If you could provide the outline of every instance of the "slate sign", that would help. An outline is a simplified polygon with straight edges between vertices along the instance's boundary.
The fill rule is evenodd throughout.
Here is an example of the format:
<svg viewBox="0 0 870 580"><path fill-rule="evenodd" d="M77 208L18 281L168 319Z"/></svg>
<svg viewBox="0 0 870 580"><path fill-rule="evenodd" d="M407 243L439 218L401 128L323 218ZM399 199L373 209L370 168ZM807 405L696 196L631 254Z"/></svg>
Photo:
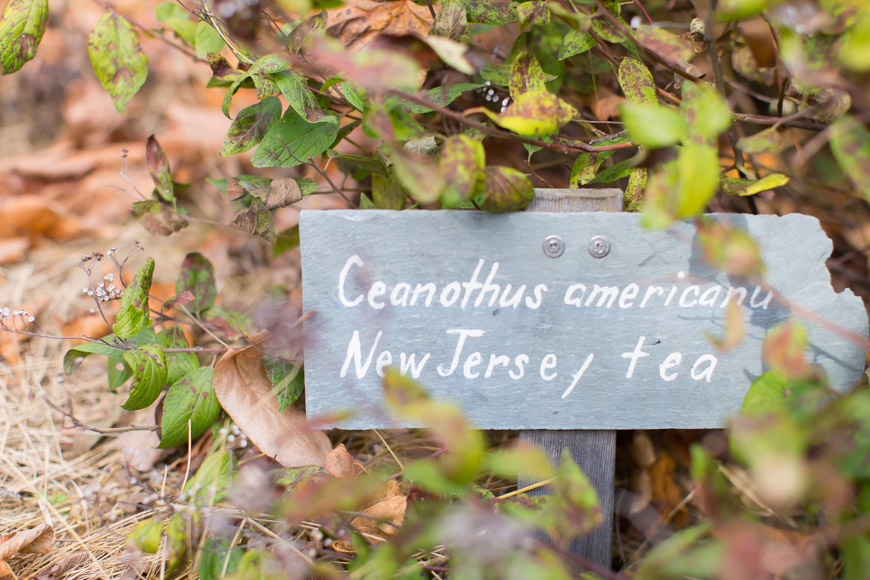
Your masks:
<svg viewBox="0 0 870 580"><path fill-rule="evenodd" d="M456 401L480 429L600 429L715 428L738 410L750 382L763 371L760 344L767 328L790 316L792 304L813 315L803 319L810 331L809 360L825 368L835 389L847 389L859 379L864 367L864 349L853 336L868 337L868 320L862 300L848 291L834 292L825 263L833 248L815 218L801 215L774 216L710 215L748 231L759 243L767 269L767 289L710 269L701 259L694 224L680 223L663 232L642 229L637 213L516 213L497 215L459 211L336 211L302 211L301 230L304 310L317 313L305 323L306 406L309 419L351 409L353 417L335 426L351 429L405 427L381 407L381 373L390 365L419 380L434 396ZM711 343L710 336L722 336L730 302L740 304L747 335L736 348L722 353Z"/></svg>

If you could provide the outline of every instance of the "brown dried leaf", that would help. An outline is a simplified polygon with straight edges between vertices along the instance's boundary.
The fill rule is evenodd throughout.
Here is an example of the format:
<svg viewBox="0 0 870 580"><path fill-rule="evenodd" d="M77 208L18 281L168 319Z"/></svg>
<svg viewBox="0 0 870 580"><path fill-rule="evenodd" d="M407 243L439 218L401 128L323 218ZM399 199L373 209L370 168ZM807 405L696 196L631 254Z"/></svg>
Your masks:
<svg viewBox="0 0 870 580"><path fill-rule="evenodd" d="M351 521L351 525L362 533L373 534L393 534L403 524L407 505L407 497L399 491L398 483L394 480L389 480L374 504L361 512L370 517L358 517Z"/></svg>
<svg viewBox="0 0 870 580"><path fill-rule="evenodd" d="M17 554L48 554L55 543L55 534L53 529L47 522L30 529L12 534L0 535L0 578L13 575L5 562L9 557Z"/></svg>
<svg viewBox="0 0 870 580"><path fill-rule="evenodd" d="M417 4L410 0L350 0L341 7L328 11L327 32L343 41L346 46L354 50L358 50L369 45L376 36L382 34L397 35L412 34L423 38L427 36L433 22L429 7L424 4ZM439 3L434 3L434 8L438 11Z"/></svg>
<svg viewBox="0 0 870 580"><path fill-rule="evenodd" d="M300 201L303 197L301 189L296 180L292 178L278 178L272 180L270 192L265 200L267 209L271 210L284 207Z"/></svg>
<svg viewBox="0 0 870 580"><path fill-rule="evenodd" d="M221 357L215 368L213 381L215 393L222 407L245 434L266 455L272 457L287 468L308 465L324 466L326 455L333 449L325 433L308 430L303 412L291 406L279 413L277 399L272 390L272 384L262 364L262 353L255 345L244 348L231 350Z"/></svg>
<svg viewBox="0 0 870 580"><path fill-rule="evenodd" d="M66 556L54 564L48 569L35 576L33 580L53 580L62 576L67 572L75 568L89 560L88 553L83 550L78 550Z"/></svg>
<svg viewBox="0 0 870 580"><path fill-rule="evenodd" d="M347 450L344 444L340 444L327 454L325 460L325 467L328 472L336 478L343 479L353 477L354 473L353 466L353 458Z"/></svg>

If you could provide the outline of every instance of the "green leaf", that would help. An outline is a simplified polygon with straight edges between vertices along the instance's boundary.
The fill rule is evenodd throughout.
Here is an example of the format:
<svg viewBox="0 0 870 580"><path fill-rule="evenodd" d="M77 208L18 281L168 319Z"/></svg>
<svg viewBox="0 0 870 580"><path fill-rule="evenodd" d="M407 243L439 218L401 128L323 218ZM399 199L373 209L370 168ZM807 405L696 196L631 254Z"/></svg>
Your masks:
<svg viewBox="0 0 870 580"><path fill-rule="evenodd" d="M443 85L420 93L420 97L433 104L438 106L445 107L451 103L465 92L479 88L484 85L477 83L456 83L458 84ZM402 104L403 109L409 113L415 114L431 112L433 109L424 105L407 101Z"/></svg>
<svg viewBox="0 0 870 580"><path fill-rule="evenodd" d="M123 355L127 351L119 350L116 354L110 355L107 360L107 381L110 392L115 392L128 380L133 376L133 372L125 361Z"/></svg>
<svg viewBox="0 0 870 580"><path fill-rule="evenodd" d="M123 112L127 104L143 85L148 75L148 58L141 49L138 33L131 23L115 12L109 12L99 20L89 37L89 54L92 65L101 84L111 97L118 112Z"/></svg>
<svg viewBox="0 0 870 580"><path fill-rule="evenodd" d="M163 414L160 419L161 439L158 448L163 449L186 444L188 440L188 423L190 423L190 440L195 439L211 426L220 414L221 408L212 388L213 367L199 367L186 375L170 387L163 402Z"/></svg>
<svg viewBox="0 0 870 580"><path fill-rule="evenodd" d="M175 200L174 187L168 160L164 151L153 133L147 140L146 145L146 163L158 194L165 201L171 203Z"/></svg>
<svg viewBox="0 0 870 580"><path fill-rule="evenodd" d="M338 124L333 122L309 123L292 110L288 110L280 120L265 135L252 158L252 164L256 167L291 167L307 162L309 158L317 157L327 150L332 143L338 131Z"/></svg>
<svg viewBox="0 0 870 580"><path fill-rule="evenodd" d="M783 174L772 173L767 175L763 178L759 180L752 180L736 178L722 178L722 188L726 193L742 196L749 196L786 185L791 179Z"/></svg>
<svg viewBox="0 0 870 580"><path fill-rule="evenodd" d="M123 339L132 337L139 333L148 323L150 319L150 310L148 304L148 294L150 290L155 264L154 259L148 258L144 266L137 272L132 281L126 288L120 302L120 310L112 329L116 336Z"/></svg>
<svg viewBox="0 0 870 580"><path fill-rule="evenodd" d="M773 370L761 374L753 381L744 398L740 409L741 413L753 415L764 415L773 410L783 409L789 385L787 376L782 370Z"/></svg>
<svg viewBox="0 0 870 580"><path fill-rule="evenodd" d="M190 13L182 6L176 2L170 1L166 1L158 4L155 8L155 16L158 21L167 26L180 38L190 45L195 45L196 29L196 23L190 20Z"/></svg>
<svg viewBox="0 0 870 580"><path fill-rule="evenodd" d="M702 538L710 532L710 523L703 523L681 530L654 547L645 557L638 568L634 577L640 580L660 580L685 577L702 578L716 577L722 565L727 563L723 547L719 543L699 544Z"/></svg>
<svg viewBox="0 0 870 580"><path fill-rule="evenodd" d="M39 44L44 34L49 13L48 0L10 0L5 7L0 23L0 71L4 75L16 72L27 62L34 58Z"/></svg>
<svg viewBox="0 0 870 580"><path fill-rule="evenodd" d="M314 123L324 120L331 122L337 122L337 118L327 116L318 103L313 93L306 83L304 77L293 71L285 71L275 75L275 81L281 93L295 112L309 122Z"/></svg>
<svg viewBox="0 0 870 580"><path fill-rule="evenodd" d="M468 487L454 481L444 473L442 466L437 462L431 459L419 459L406 464L405 469L404 478L423 489L436 494L445 495L453 494L462 496L468 491Z"/></svg>
<svg viewBox="0 0 870 580"><path fill-rule="evenodd" d="M589 531L599 524L602 516L597 493L580 468L571 457L571 452L567 448L562 451L561 461L556 470L556 478L552 485L554 502L552 507L558 512L557 527L562 537L572 537Z"/></svg>
<svg viewBox="0 0 870 580"><path fill-rule="evenodd" d="M768 8L771 0L722 0L719 4L716 14L716 19L722 21L736 21L743 20L761 13Z"/></svg>
<svg viewBox="0 0 870 580"><path fill-rule="evenodd" d="M346 100L355 108L360 111L364 111L365 107L365 93L363 89L354 87L350 82L342 82L340 89Z"/></svg>
<svg viewBox="0 0 870 580"><path fill-rule="evenodd" d="M515 4L509 0L465 0L465 5L468 22L475 23L501 25L517 21L519 18Z"/></svg>
<svg viewBox="0 0 870 580"><path fill-rule="evenodd" d="M597 40L588 32L575 29L571 29L565 36L560 50L557 59L562 60L587 52L597 44Z"/></svg>
<svg viewBox="0 0 870 580"><path fill-rule="evenodd" d="M446 207L454 207L474 194L484 185L485 152L482 143L462 134L447 138L442 146L439 163L441 171L447 181L447 188L442 196L442 204Z"/></svg>
<svg viewBox="0 0 870 580"><path fill-rule="evenodd" d="M509 80L510 97L516 101L523 93L529 92L540 93L547 92L544 73L538 60L533 56L526 54L522 54L517 56L511 64Z"/></svg>
<svg viewBox="0 0 870 580"><path fill-rule="evenodd" d="M276 237L274 242L272 255L275 257L279 256L300 245L299 225L298 224L276 234Z"/></svg>
<svg viewBox="0 0 870 580"><path fill-rule="evenodd" d="M372 199L374 204L377 209L382 209L399 210L403 209L407 196L406 190L393 174L386 176L382 176L378 174L372 174Z"/></svg>
<svg viewBox="0 0 870 580"><path fill-rule="evenodd" d="M201 21L196 24L195 39L194 44L198 59L204 59L209 53L217 53L221 51L226 44L220 34L212 25L205 21Z"/></svg>
<svg viewBox="0 0 870 580"><path fill-rule="evenodd" d="M612 155L612 151L597 153L585 153L581 154L575 159L570 176L570 188L577 188L590 182L594 179L599 168L603 161Z"/></svg>
<svg viewBox="0 0 870 580"><path fill-rule="evenodd" d="M145 408L151 405L161 393L167 381L167 365L162 347L156 344L150 344L139 347L135 350L126 351L122 357L133 373L132 389L127 400L122 406L125 410L131 411Z"/></svg>
<svg viewBox="0 0 870 580"><path fill-rule="evenodd" d="M274 242L275 238L273 215L259 199L254 199L249 208L236 216L232 224L253 235L261 237L267 241Z"/></svg>
<svg viewBox="0 0 870 580"><path fill-rule="evenodd" d="M870 132L855 118L847 116L838 120L830 127L831 137L830 146L837 163L853 184L859 193L870 201Z"/></svg>
<svg viewBox="0 0 870 580"><path fill-rule="evenodd" d="M232 548L229 538L216 538L209 536L200 551L199 580L218 580L232 573L236 570L245 551L241 548L236 546Z"/></svg>
<svg viewBox="0 0 870 580"><path fill-rule="evenodd" d="M127 537L127 542L132 544L138 549L145 553L153 554L158 551L162 537L163 523L156 519L148 519L138 523L134 529Z"/></svg>
<svg viewBox="0 0 870 580"><path fill-rule="evenodd" d="M708 145L688 142L681 149L677 160L678 182L678 194L677 215L682 218L697 216L703 212L707 204L717 191L719 174L718 156L716 148Z"/></svg>
<svg viewBox="0 0 870 580"><path fill-rule="evenodd" d="M657 103L655 84L651 73L644 63L638 59L630 57L626 57L620 61L618 71L618 80L623 92L630 103Z"/></svg>
<svg viewBox="0 0 870 580"><path fill-rule="evenodd" d="M691 83L687 81L683 84L682 95L683 100L681 106L689 125L690 133L709 140L715 139L721 133L730 127L732 122L732 114L727 104L722 96L712 85Z"/></svg>
<svg viewBox="0 0 870 580"><path fill-rule="evenodd" d="M870 60L868 56L870 52L870 15L868 15L866 9L859 11L853 24L842 36L837 56L841 64L854 72L863 73L870 71Z"/></svg>
<svg viewBox="0 0 870 580"><path fill-rule="evenodd" d="M748 137L742 138L738 141L739 148L746 153L751 154L758 154L773 151L779 147L781 143L781 134L778 128L772 127L756 133Z"/></svg>
<svg viewBox="0 0 870 580"><path fill-rule="evenodd" d="M149 200L145 201L132 202L131 213L151 235L164 236L168 236L179 231L188 226L188 222L179 213L169 206L156 200Z"/></svg>
<svg viewBox="0 0 870 580"><path fill-rule="evenodd" d="M109 357L121 357L124 351L120 346L114 346L100 342L86 342L68 350L64 355L63 360L63 370L68 375L72 375L83 360L85 358L91 354L97 354ZM109 342L113 337L110 335L102 340Z"/></svg>
<svg viewBox="0 0 870 580"><path fill-rule="evenodd" d="M217 450L208 455L197 470L194 476L190 478L184 486L183 491L188 497L188 501L193 505L198 507L209 506L219 503L225 499L229 492L229 485L233 472L237 469L235 456L231 450Z"/></svg>
<svg viewBox="0 0 870 580"><path fill-rule="evenodd" d="M489 212L498 213L512 211L519 211L525 209L534 197L534 187L529 179L522 173L512 168L497 166L485 168L484 175L485 182L484 191L486 196L481 208Z"/></svg>
<svg viewBox="0 0 870 580"><path fill-rule="evenodd" d="M173 384L190 372L199 367L199 361L196 355L192 353L182 353L175 352L171 353L164 353L167 365L167 373L166 384ZM156 337L156 342L166 349L179 349L190 348L188 342L180 328L177 326L171 326L158 333Z"/></svg>
<svg viewBox="0 0 870 580"><path fill-rule="evenodd" d="M436 160L430 156L422 153L417 153L404 149L393 149L390 154L392 162L392 177L417 201L421 203L430 203L439 199L446 185L445 177L441 171ZM375 183L375 179L373 176L373 188ZM373 189L373 194L377 193Z"/></svg>
<svg viewBox="0 0 870 580"><path fill-rule="evenodd" d="M625 190L624 199L626 207L625 211L635 211L643 198L643 194L645 189L648 177L648 168L636 168L631 170L628 183Z"/></svg>
<svg viewBox="0 0 870 580"><path fill-rule="evenodd" d="M227 133L220 154L224 156L239 154L248 150L259 144L267 132L281 118L282 108L280 100L276 97L268 97L262 101L247 107L238 113Z"/></svg>
<svg viewBox="0 0 870 580"><path fill-rule="evenodd" d="M562 126L578 116L577 110L572 106L554 94L547 92L527 92L520 95L507 107L504 113L498 115L486 109L480 110L503 127L522 135L539 137L553 134Z"/></svg>
<svg viewBox="0 0 870 580"><path fill-rule="evenodd" d="M638 104L626 104L621 107L621 118L629 135L634 142L652 148L660 148L678 143L687 136L688 130L686 119L677 111L668 107L650 103L640 103Z"/></svg>
<svg viewBox="0 0 870 580"><path fill-rule="evenodd" d="M272 384L273 391L278 399L279 412L283 412L285 409L296 401L302 393L304 386L304 374L300 366L268 356L263 356L263 363Z"/></svg>

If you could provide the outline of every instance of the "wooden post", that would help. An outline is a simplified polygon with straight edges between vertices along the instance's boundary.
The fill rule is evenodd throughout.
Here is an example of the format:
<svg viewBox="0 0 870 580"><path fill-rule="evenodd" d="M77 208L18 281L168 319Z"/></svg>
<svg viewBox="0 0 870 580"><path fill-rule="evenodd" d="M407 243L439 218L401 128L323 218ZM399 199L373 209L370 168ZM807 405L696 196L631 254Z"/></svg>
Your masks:
<svg viewBox="0 0 870 580"><path fill-rule="evenodd" d="M616 432L597 430L527 430L519 432L521 440L538 446L546 453L554 464L558 464L563 448L569 448L574 461L578 464L598 493L604 518L601 525L589 533L576 539L572 545L572 552L583 558L607 569L611 569L614 508L614 481ZM620 212L623 208L623 192L618 189L537 189L535 198L526 211L545 212ZM537 482L522 476L518 486L523 487ZM529 493L536 495L547 493L547 488L539 488Z"/></svg>

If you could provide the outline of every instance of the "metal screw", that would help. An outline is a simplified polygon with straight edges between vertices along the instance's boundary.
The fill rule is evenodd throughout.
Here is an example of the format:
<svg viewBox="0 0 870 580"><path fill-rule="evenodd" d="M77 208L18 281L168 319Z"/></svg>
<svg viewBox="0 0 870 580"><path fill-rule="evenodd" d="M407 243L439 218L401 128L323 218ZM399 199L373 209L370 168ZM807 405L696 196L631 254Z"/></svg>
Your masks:
<svg viewBox="0 0 870 580"><path fill-rule="evenodd" d="M591 238L588 246L588 250L591 255L596 258L603 258L609 254L611 247L609 241L602 236L595 236Z"/></svg>
<svg viewBox="0 0 870 580"><path fill-rule="evenodd" d="M543 243L543 250L545 255L550 258L557 258L563 254L565 247L563 240L559 236L551 235L546 238Z"/></svg>

